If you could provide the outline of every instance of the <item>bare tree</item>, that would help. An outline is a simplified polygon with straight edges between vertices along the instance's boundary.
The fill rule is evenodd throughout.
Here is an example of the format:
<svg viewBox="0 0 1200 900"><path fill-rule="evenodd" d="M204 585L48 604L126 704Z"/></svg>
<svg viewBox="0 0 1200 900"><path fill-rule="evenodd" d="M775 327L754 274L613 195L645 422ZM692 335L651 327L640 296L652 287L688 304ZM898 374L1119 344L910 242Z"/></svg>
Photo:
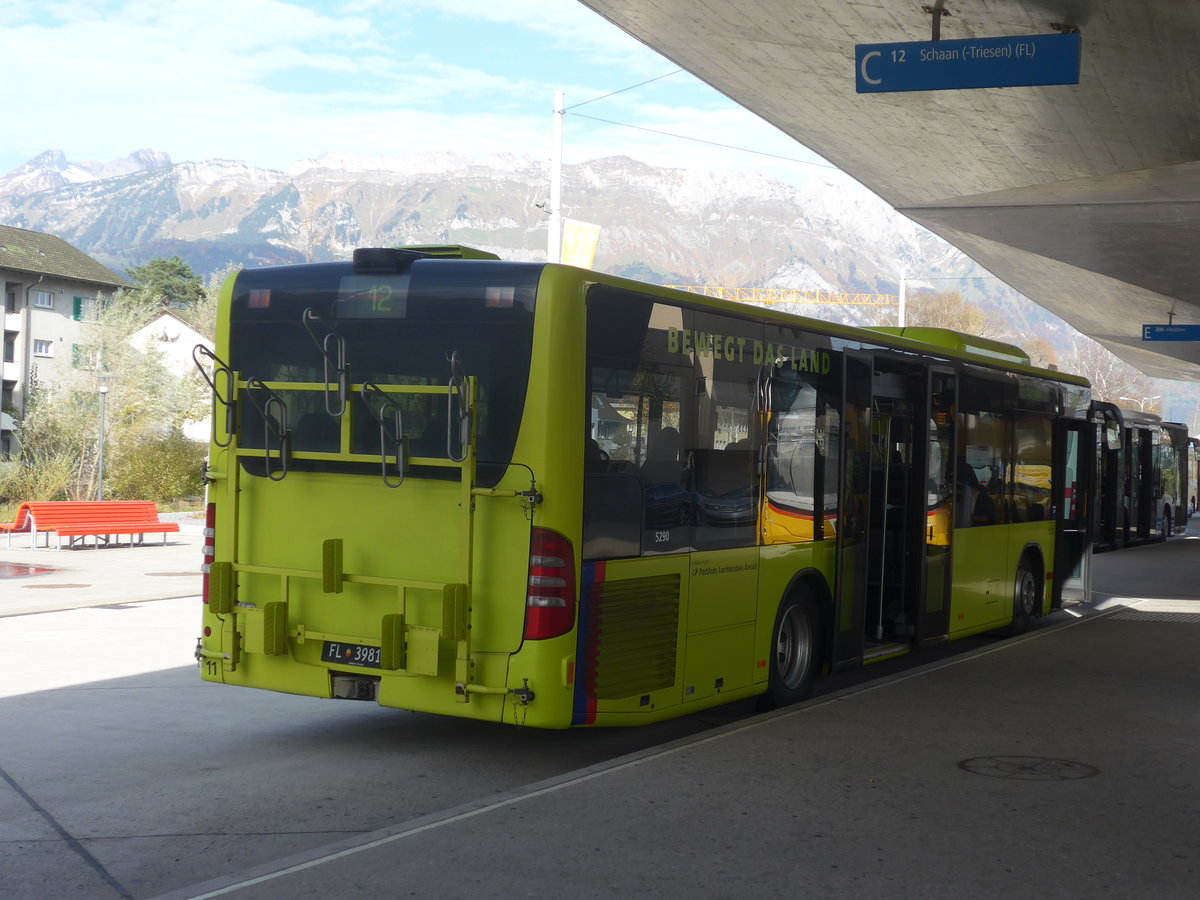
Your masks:
<svg viewBox="0 0 1200 900"><path fill-rule="evenodd" d="M906 310L906 325L911 326L946 328L965 334L971 334L990 338L995 336L996 330L992 328L983 310L977 306L966 302L958 292L944 292L935 294L923 293L909 298Z"/></svg>
<svg viewBox="0 0 1200 900"><path fill-rule="evenodd" d="M1062 368L1059 350L1045 338L1038 337L1025 340L1018 338L1010 338L1009 342L1022 346L1033 365L1043 368Z"/></svg>
<svg viewBox="0 0 1200 900"><path fill-rule="evenodd" d="M1086 377L1091 382L1093 398L1129 408L1129 401L1121 398L1150 396L1153 392L1149 390L1148 381L1140 371L1121 360L1101 345L1081 335L1070 349L1064 352L1060 367L1065 371ZM1156 410L1146 409L1143 411L1152 412Z"/></svg>

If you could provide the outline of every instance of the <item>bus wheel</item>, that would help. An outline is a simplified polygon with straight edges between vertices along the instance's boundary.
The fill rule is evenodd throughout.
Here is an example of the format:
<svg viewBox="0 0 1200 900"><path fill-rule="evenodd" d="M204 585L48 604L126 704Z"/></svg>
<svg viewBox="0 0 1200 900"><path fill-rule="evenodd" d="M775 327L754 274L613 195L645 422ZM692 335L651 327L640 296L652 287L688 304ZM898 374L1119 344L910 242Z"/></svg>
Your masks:
<svg viewBox="0 0 1200 900"><path fill-rule="evenodd" d="M1022 558L1017 570L1014 587L1013 616L1009 630L1009 634L1014 636L1026 632L1039 597L1038 578L1027 556Z"/></svg>
<svg viewBox="0 0 1200 900"><path fill-rule="evenodd" d="M788 596L778 610L772 638L768 689L761 705L766 708L776 708L800 701L810 694L819 669L819 618L814 601L805 593Z"/></svg>

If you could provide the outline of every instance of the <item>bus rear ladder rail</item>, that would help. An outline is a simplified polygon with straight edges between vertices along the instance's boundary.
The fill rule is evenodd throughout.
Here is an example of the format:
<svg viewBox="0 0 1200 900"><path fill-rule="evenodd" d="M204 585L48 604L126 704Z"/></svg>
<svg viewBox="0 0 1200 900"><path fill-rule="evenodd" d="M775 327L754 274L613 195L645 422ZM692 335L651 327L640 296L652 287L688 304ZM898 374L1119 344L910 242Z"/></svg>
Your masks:
<svg viewBox="0 0 1200 900"><path fill-rule="evenodd" d="M346 410L349 392L350 369L346 357L346 345L344 337L330 324L321 318L312 308L308 306L302 313L301 322L321 353L324 367L324 397L326 413L335 418L341 418ZM331 404L329 387L331 383L330 374L331 365L337 378L337 405ZM327 330L323 337L319 336L315 327L319 325Z"/></svg>
<svg viewBox="0 0 1200 900"><path fill-rule="evenodd" d="M202 344L196 344L193 349L192 355L193 361L211 391L212 399L211 437L214 445L221 448L227 448L232 443L236 425L236 402L234 398L236 378L231 368L212 351ZM224 442L217 438L217 405L225 407L225 430L226 434ZM209 374L201 357L211 360L213 365L213 373ZM218 384L223 379L225 392L223 397Z"/></svg>
<svg viewBox="0 0 1200 900"><path fill-rule="evenodd" d="M288 427L288 411L286 403L281 396L270 388L258 378L251 378L246 383L246 395L259 413L264 422L265 475L273 481L282 481L287 475L290 453L291 433ZM272 431L276 433L280 467L278 476L273 475L271 469L270 441ZM254 394L257 390L267 394L266 402L260 404ZM271 409L278 410L278 418L272 415Z"/></svg>

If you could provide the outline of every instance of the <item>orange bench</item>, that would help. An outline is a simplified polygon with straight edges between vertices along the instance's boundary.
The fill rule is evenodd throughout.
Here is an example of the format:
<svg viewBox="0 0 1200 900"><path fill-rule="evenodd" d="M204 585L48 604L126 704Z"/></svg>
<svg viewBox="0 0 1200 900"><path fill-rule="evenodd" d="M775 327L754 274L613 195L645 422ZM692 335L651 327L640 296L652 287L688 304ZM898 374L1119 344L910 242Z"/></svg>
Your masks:
<svg viewBox="0 0 1200 900"><path fill-rule="evenodd" d="M74 547L77 540L83 545L87 536L93 536L98 547L102 539L106 547L111 541L116 543L119 535L129 535L131 546L135 535L140 541L146 533L162 533L165 545L166 534L180 531L178 523L161 521L154 501L46 501L20 503L14 523L0 524L0 530L7 533L10 548L13 533L30 533L30 547L35 550L39 532L47 535L46 544L49 548L49 533L54 532L57 543L56 549L61 549L61 538L68 538L68 547Z"/></svg>

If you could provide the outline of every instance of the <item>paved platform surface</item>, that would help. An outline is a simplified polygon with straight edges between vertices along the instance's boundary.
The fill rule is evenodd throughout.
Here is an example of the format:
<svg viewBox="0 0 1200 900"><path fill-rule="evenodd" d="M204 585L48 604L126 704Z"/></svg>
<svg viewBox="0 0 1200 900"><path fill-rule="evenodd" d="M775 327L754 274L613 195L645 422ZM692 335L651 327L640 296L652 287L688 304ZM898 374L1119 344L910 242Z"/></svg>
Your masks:
<svg viewBox="0 0 1200 900"><path fill-rule="evenodd" d="M1058 624L943 662L510 791L173 891L164 897L306 898L355 896L482 897L546 896L775 897L1196 897L1200 872L1200 540L1195 536L1095 557L1094 602L1057 614ZM37 603L91 605L153 599L150 591L197 590L198 527L194 533L170 536L167 545L115 550L0 552L0 562L55 565L56 573L0 579L0 616L34 612ZM62 588L22 587L52 577Z"/></svg>
<svg viewBox="0 0 1200 900"><path fill-rule="evenodd" d="M181 524L178 533L146 536L142 544L95 548L91 545L78 549L29 548L28 534L0 537L0 617L86 607L200 595L203 534L202 514L162 514L161 518Z"/></svg>
<svg viewBox="0 0 1200 900"><path fill-rule="evenodd" d="M406 823L168 895L172 897L305 898L375 894L427 897L653 896L664 897L1115 897L1194 898L1200 875L1200 540L1190 538L1096 557L1094 603L1063 614L1065 623L902 677L854 689L497 797Z"/></svg>

